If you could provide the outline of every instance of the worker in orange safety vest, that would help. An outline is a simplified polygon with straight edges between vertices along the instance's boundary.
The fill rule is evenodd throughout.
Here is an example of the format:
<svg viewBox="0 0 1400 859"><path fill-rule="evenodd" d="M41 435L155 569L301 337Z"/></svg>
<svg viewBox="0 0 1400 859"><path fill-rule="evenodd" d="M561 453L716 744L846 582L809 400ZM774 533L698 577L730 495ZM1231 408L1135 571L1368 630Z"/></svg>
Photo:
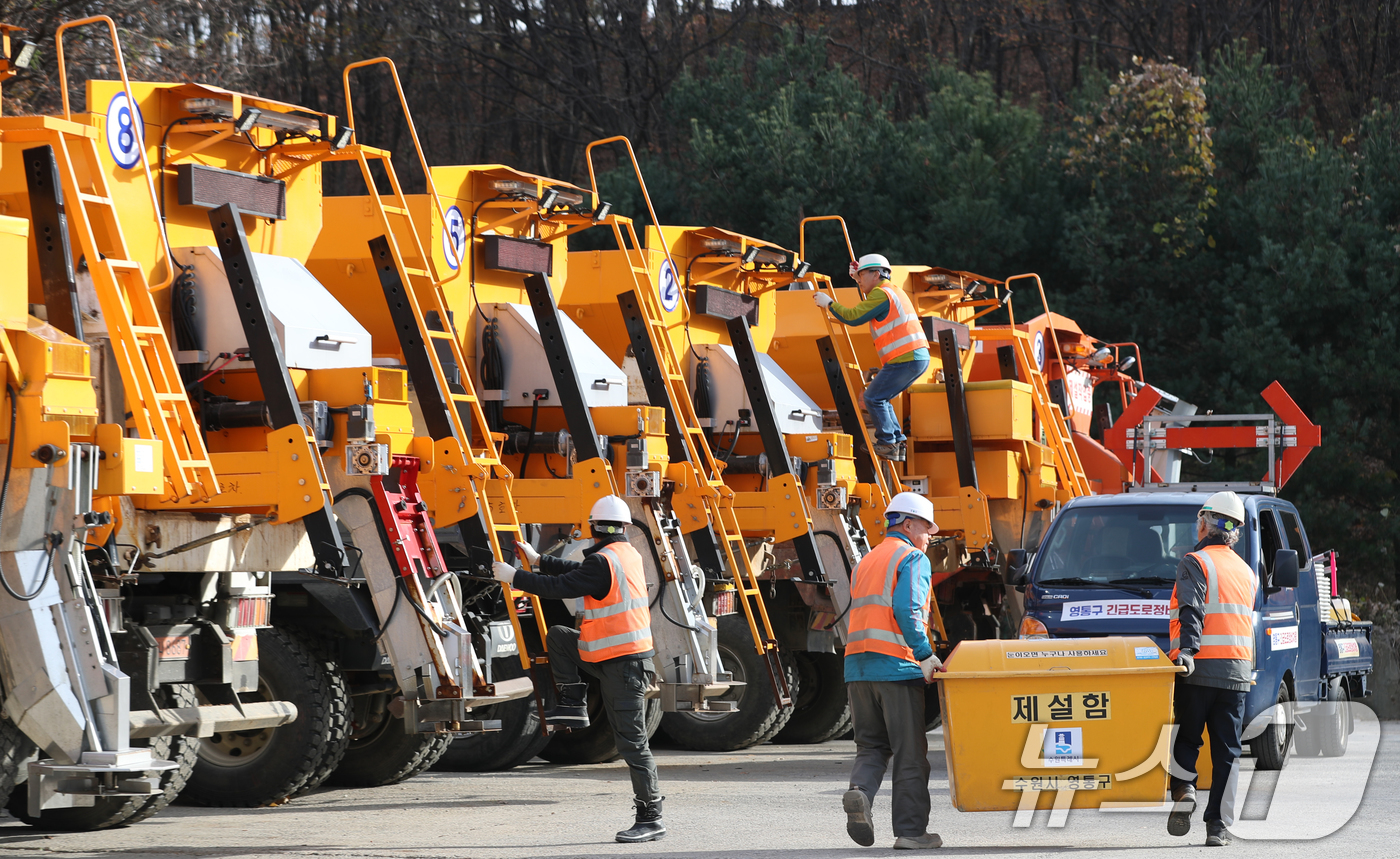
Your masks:
<svg viewBox="0 0 1400 859"><path fill-rule="evenodd" d="M874 454L887 459L903 459L902 445L906 439L890 401L907 389L927 371L929 364L929 344L918 316L908 296L890 282L891 267L887 258L878 254L868 254L851 263L850 274L856 280L865 299L853 307L843 306L827 293L817 292L813 298L819 306L832 312L838 320L851 327L869 323L881 369L865 389L864 401L875 426Z"/></svg>
<svg viewBox="0 0 1400 859"><path fill-rule="evenodd" d="M557 705L545 713L548 724L572 728L588 728L587 689L579 671L586 672L599 680L602 703L612 727L616 744L630 771L636 814L634 826L615 835L618 842L649 842L665 835L657 769L649 747L644 700L656 677L647 585L641 555L627 540L626 529L633 517L625 501L615 495L600 498L590 511L589 522L595 545L585 550L581 562L542 555L527 543L517 542L517 550L537 572L523 571L501 562L493 564L494 576L505 585L546 598L583 599L582 621L578 629L560 625L551 627L546 638L550 664L559 689Z"/></svg>
<svg viewBox="0 0 1400 859"><path fill-rule="evenodd" d="M891 819L896 849L924 849L942 846L940 835L926 832L931 808L928 782L930 774L925 719L925 686L943 668L928 639L927 624L932 569L926 553L931 535L937 532L931 502L923 496L906 491L895 496L886 510L886 538L860 561L852 577L844 667L857 751L848 791L842 796L849 837L864 847L875 843L870 809L888 768L893 761Z"/></svg>
<svg viewBox="0 0 1400 859"><path fill-rule="evenodd" d="M1224 846L1230 843L1227 827L1234 822L1243 718L1254 665L1253 615L1258 588L1254 571L1234 549L1246 517L1244 504L1237 494L1228 491L1213 494L1198 512L1197 547L1181 559L1169 608L1170 658L1186 670L1177 677L1174 705L1178 732L1174 743L1171 776L1172 809L1168 821L1169 834L1182 837L1189 832L1196 801L1195 768L1205 727L1210 729L1212 772L1210 794L1203 816L1207 829L1206 846Z"/></svg>

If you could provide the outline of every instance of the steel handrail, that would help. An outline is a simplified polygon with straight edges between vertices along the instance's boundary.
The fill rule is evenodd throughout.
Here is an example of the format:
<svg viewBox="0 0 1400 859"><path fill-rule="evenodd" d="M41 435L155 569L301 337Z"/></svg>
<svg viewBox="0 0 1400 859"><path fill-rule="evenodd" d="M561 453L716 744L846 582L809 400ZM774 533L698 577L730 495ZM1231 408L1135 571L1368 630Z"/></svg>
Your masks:
<svg viewBox="0 0 1400 859"><path fill-rule="evenodd" d="M1138 377L1139 384L1145 384L1145 373L1143 367L1143 361L1141 351L1141 347L1136 342L1128 341L1105 344L1113 348L1117 352L1120 347L1131 346L1135 352L1136 362L1139 370Z"/></svg>
<svg viewBox="0 0 1400 859"><path fill-rule="evenodd" d="M1021 279L1033 279L1037 285L1046 317L1046 324L1051 335L1050 339L1054 342L1056 359L1061 371L1062 377L1068 385L1068 375L1059 344L1057 334L1049 308L1042 282L1038 274L1029 273L1011 276L1004 282L1009 290L1013 281Z"/></svg>
<svg viewBox="0 0 1400 859"><path fill-rule="evenodd" d="M809 222L830 221L837 221L840 225L848 252L849 259L854 262L856 257L846 224L843 217L839 215L810 216L799 221L799 258L804 260L808 259L805 252L805 227ZM858 292L864 300L858 280L856 286ZM832 288L834 296L834 283Z"/></svg>
<svg viewBox="0 0 1400 859"><path fill-rule="evenodd" d="M847 227L843 217L839 215L827 215L825 216L814 216L801 219L799 223L799 255L801 259L807 259L805 251L805 227L809 222L836 221L840 224L843 235L848 251L848 255L851 260L856 259Z"/></svg>
<svg viewBox="0 0 1400 859"><path fill-rule="evenodd" d="M111 38L116 62L129 108L132 112L132 127L137 140L137 147L154 213L159 220L161 209L146 151L143 131L137 121L138 109L126 70L116 25L110 16L100 15L65 22L56 29L55 38L63 107L65 120L72 121L72 117L62 36L69 30L95 23L106 23ZM166 268L165 279L159 283L147 285L148 291L157 291L170 285L174 279L173 255L163 231L158 231L161 245L165 252ZM93 112L89 104L89 113Z"/></svg>
<svg viewBox="0 0 1400 859"><path fill-rule="evenodd" d="M666 263L671 266L673 275L676 279L682 307L684 308L683 321L688 321L691 317L691 310L672 256L661 225L656 215L645 181L630 140L624 134L590 142L585 148L585 157L589 173L590 187L595 211L600 203L593 154L593 148L619 142L624 143L653 226L657 231ZM640 255L641 250L640 246L636 248Z"/></svg>
<svg viewBox="0 0 1400 859"><path fill-rule="evenodd" d="M379 64L387 65L396 90L397 95L425 180L427 191L437 210L440 221L446 227L446 214L432 178L430 167L426 159L401 83L395 64L390 57L380 57L359 61L347 65L343 71L343 85L347 116L347 124L351 129L353 135L358 136L355 125L350 76L353 70ZM463 261L454 242L447 242L451 249L451 254L457 265L453 277L461 273ZM432 265L431 252L424 247L425 265Z"/></svg>

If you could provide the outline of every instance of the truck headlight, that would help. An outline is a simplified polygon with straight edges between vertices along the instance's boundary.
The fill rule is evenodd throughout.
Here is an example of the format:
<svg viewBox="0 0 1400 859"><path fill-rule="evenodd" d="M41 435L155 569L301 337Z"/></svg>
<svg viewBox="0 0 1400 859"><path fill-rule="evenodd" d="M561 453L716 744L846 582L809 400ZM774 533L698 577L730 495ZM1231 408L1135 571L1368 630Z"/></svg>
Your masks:
<svg viewBox="0 0 1400 859"><path fill-rule="evenodd" d="M1044 623L1030 616L1026 616L1022 620L1019 631L1019 638L1022 640L1036 640L1049 638L1048 630Z"/></svg>

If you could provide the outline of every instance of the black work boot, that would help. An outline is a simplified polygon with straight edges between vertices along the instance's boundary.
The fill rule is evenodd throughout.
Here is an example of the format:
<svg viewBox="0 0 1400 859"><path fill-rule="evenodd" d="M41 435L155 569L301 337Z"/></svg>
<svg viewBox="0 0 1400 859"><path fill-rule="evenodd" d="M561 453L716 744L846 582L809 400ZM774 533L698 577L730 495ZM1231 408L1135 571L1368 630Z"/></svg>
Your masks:
<svg viewBox="0 0 1400 859"><path fill-rule="evenodd" d="M1167 828L1170 835L1179 837L1187 835L1191 827L1191 819L1196 803L1196 792L1194 784L1182 783L1173 787L1171 791L1172 809L1169 815Z"/></svg>
<svg viewBox="0 0 1400 859"><path fill-rule="evenodd" d="M1207 831L1207 838L1205 842L1205 846L1212 847L1225 846L1230 845L1232 841L1225 824L1221 821L1209 821L1206 823Z"/></svg>
<svg viewBox="0 0 1400 859"><path fill-rule="evenodd" d="M547 724L561 727L579 729L589 727L589 721L586 704L588 684L584 682L559 685L559 698L554 707L546 711L545 715Z"/></svg>
<svg viewBox="0 0 1400 859"><path fill-rule="evenodd" d="M667 834L662 818L662 798L652 801L634 800L636 811L635 823L631 828L617 833L616 842L631 843L653 841Z"/></svg>

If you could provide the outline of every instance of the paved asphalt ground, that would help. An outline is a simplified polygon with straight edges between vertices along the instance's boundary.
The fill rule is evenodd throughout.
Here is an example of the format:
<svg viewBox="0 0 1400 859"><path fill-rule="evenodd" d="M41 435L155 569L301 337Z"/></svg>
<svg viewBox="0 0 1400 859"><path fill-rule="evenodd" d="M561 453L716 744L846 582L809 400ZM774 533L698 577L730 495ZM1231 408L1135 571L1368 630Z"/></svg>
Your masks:
<svg viewBox="0 0 1400 859"><path fill-rule="evenodd" d="M276 808L241 810L175 806L143 824L104 832L47 836L7 818L0 818L0 857L52 856L169 859L176 857L314 857L422 859L480 857L851 857L892 854L887 792L876 801L877 847L860 849L846 837L840 805L854 743L837 741L818 746L763 746L737 753L719 754L657 749L670 834L661 841L636 846L613 843L612 833L630 823L629 784L623 764L563 767L537 762L506 772L487 774L430 773L400 785L367 790L325 790ZM1282 859L1323 854L1350 858L1395 855L1400 834L1400 722L1359 724L1346 759L1291 760L1282 778L1270 773L1253 780L1243 816L1252 829L1302 836L1335 830L1321 840L1237 840L1230 851ZM1012 813L958 813L950 805L941 730L931 734L933 829L944 837L942 853L1018 857L1101 855L1137 857L1200 855L1205 832L1198 813L1190 836L1178 840L1165 834L1165 813L1073 810L1061 828L1049 828L1049 811L1037 812L1029 827L1015 828ZM1352 813L1362 780L1367 781L1360 807Z"/></svg>

